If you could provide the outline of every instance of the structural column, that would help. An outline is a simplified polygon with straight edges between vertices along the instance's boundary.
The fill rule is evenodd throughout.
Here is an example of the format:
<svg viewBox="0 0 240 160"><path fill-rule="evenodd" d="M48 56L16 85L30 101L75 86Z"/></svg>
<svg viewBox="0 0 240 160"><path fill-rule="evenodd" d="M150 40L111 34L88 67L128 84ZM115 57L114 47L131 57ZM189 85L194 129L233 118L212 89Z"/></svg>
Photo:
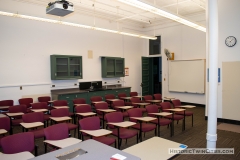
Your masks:
<svg viewBox="0 0 240 160"><path fill-rule="evenodd" d="M207 3L207 44L207 54L209 66L209 83L208 102L207 106L208 110L208 122L206 140L207 138L207 148L210 149L216 149L217 133L216 135L217 129L217 108L218 80L218 5L217 0L208 0Z"/></svg>

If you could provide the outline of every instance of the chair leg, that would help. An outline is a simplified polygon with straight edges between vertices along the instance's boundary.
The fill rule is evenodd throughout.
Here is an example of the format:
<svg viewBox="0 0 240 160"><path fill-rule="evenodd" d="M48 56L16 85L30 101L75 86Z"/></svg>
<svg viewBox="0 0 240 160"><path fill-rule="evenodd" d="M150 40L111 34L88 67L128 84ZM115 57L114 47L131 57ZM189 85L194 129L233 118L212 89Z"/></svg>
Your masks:
<svg viewBox="0 0 240 160"><path fill-rule="evenodd" d="M144 133L144 139L145 137L145 131Z"/></svg>
<svg viewBox="0 0 240 160"><path fill-rule="evenodd" d="M120 143L119 147L121 147L122 141L122 139L120 139Z"/></svg>
<svg viewBox="0 0 240 160"><path fill-rule="evenodd" d="M138 144L138 135L136 135L137 141Z"/></svg>
<svg viewBox="0 0 240 160"><path fill-rule="evenodd" d="M48 144L44 143L45 149L45 153L47 153L47 145Z"/></svg>
<svg viewBox="0 0 240 160"><path fill-rule="evenodd" d="M74 129L74 137L76 137L76 129Z"/></svg>
<svg viewBox="0 0 240 160"><path fill-rule="evenodd" d="M115 149L117 147L116 144L116 139L114 145L115 145Z"/></svg>
<svg viewBox="0 0 240 160"><path fill-rule="evenodd" d="M38 156L38 147L39 146L35 145L35 156Z"/></svg>
<svg viewBox="0 0 240 160"><path fill-rule="evenodd" d="M127 138L125 141L125 144L127 144Z"/></svg>
<svg viewBox="0 0 240 160"><path fill-rule="evenodd" d="M178 123L180 121L177 121L177 125Z"/></svg>
<svg viewBox="0 0 240 160"><path fill-rule="evenodd" d="M192 128L193 126L193 113L192 115Z"/></svg>

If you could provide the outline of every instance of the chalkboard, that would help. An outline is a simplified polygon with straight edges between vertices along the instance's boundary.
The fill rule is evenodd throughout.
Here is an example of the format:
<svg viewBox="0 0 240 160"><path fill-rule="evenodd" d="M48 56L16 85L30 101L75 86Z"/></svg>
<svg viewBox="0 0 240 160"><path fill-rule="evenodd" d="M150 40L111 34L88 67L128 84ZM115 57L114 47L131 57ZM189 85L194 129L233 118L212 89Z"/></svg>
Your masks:
<svg viewBox="0 0 240 160"><path fill-rule="evenodd" d="M206 60L203 59L199 60L181 60L169 61L169 91L178 92L192 93L203 94L205 93L205 61Z"/></svg>

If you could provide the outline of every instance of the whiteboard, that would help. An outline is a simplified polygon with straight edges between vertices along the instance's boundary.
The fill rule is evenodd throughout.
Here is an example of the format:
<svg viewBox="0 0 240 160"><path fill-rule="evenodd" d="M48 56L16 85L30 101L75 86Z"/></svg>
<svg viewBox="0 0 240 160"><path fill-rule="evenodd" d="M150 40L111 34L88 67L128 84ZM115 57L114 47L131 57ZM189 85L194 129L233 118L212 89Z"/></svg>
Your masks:
<svg viewBox="0 0 240 160"><path fill-rule="evenodd" d="M203 94L205 93L205 61L206 60L203 59L199 60L181 60L169 61L169 91L178 92L192 93Z"/></svg>

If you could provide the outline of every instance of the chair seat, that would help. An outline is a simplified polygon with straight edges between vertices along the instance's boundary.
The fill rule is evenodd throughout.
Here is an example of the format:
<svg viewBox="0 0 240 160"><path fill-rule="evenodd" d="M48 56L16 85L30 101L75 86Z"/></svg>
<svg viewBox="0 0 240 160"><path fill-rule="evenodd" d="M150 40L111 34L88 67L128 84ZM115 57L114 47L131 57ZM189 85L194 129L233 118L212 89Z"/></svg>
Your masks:
<svg viewBox="0 0 240 160"><path fill-rule="evenodd" d="M125 117L129 117L128 113L126 112L122 112L123 116Z"/></svg>
<svg viewBox="0 0 240 160"><path fill-rule="evenodd" d="M35 139L40 138L41 138L45 137L44 133L44 129L42 127L41 129L33 130L28 131L34 133L34 137Z"/></svg>
<svg viewBox="0 0 240 160"><path fill-rule="evenodd" d="M146 132L154 130L156 127L156 126L157 125L153 124L142 123L142 132ZM138 122L137 124L132 126L132 128L134 128L140 130L140 125Z"/></svg>
<svg viewBox="0 0 240 160"><path fill-rule="evenodd" d="M178 115L174 114L173 116L173 120L180 120L184 118L184 116L180 115ZM168 115L170 116L164 116L167 118L172 119L172 115Z"/></svg>
<svg viewBox="0 0 240 160"><path fill-rule="evenodd" d="M119 131L120 135L119 136L121 139L125 139L130 138L138 134L138 131L134 130L132 130L124 128L120 128ZM118 136L118 130L117 129L113 129L115 130L112 130L112 133L114 136Z"/></svg>
<svg viewBox="0 0 240 160"><path fill-rule="evenodd" d="M23 120L21 119L12 119L12 124L13 126L17 126L20 125L21 122L22 124Z"/></svg>
<svg viewBox="0 0 240 160"><path fill-rule="evenodd" d="M125 104L125 106L132 106L132 103L130 102L124 102Z"/></svg>
<svg viewBox="0 0 240 160"><path fill-rule="evenodd" d="M78 126L74 124L70 123L65 123L68 125L68 129L71 130L78 128Z"/></svg>
<svg viewBox="0 0 240 160"><path fill-rule="evenodd" d="M170 124L172 121L168 119L162 118L160 118L159 121L160 126L164 126ZM158 119L151 121L153 123L158 124Z"/></svg>
<svg viewBox="0 0 240 160"><path fill-rule="evenodd" d="M146 112L147 111L146 108L139 108L143 111L141 112Z"/></svg>
<svg viewBox="0 0 240 160"><path fill-rule="evenodd" d="M193 112L191 111L185 111L185 116L192 116L193 114ZM176 114L180 115L184 115L184 111L180 111L182 112L176 112Z"/></svg>
<svg viewBox="0 0 240 160"><path fill-rule="evenodd" d="M93 137L94 140L98 141L107 145L113 145L111 144L115 143L116 139L114 138L103 136L99 137Z"/></svg>
<svg viewBox="0 0 240 160"><path fill-rule="evenodd" d="M69 112L69 116L72 117L74 114L75 113Z"/></svg>
<svg viewBox="0 0 240 160"><path fill-rule="evenodd" d="M49 117L51 116L47 114L44 114L44 119L45 121L51 119Z"/></svg>

